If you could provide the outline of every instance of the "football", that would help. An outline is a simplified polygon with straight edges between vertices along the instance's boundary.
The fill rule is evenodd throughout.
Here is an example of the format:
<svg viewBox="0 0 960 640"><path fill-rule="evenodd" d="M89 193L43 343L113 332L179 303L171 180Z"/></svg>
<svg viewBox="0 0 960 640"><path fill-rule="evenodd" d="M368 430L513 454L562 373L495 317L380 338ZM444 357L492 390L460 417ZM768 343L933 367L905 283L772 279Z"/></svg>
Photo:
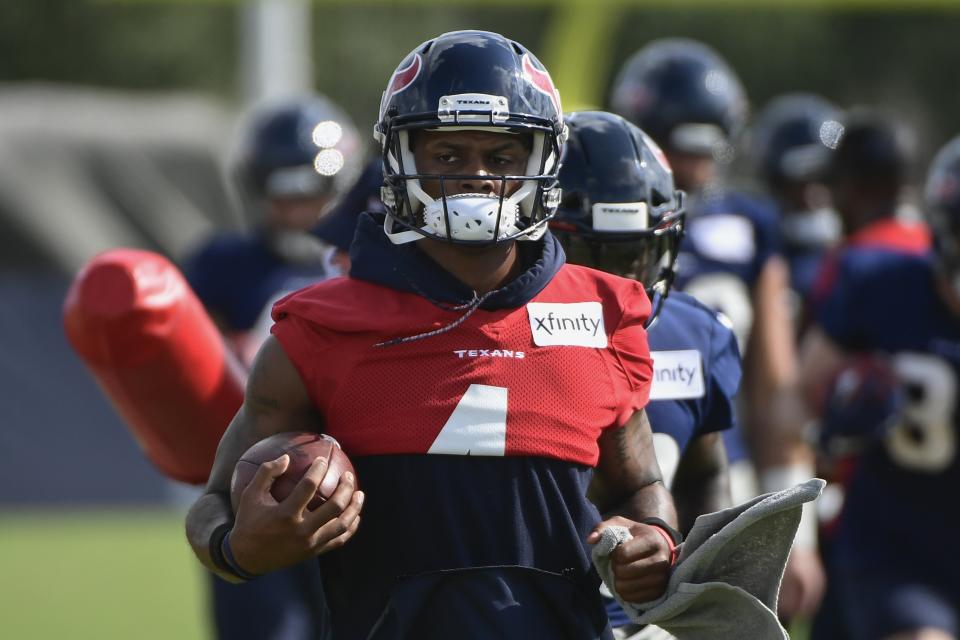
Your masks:
<svg viewBox="0 0 960 640"><path fill-rule="evenodd" d="M297 431L279 433L268 437L253 445L242 455L235 468L231 482L231 501L235 513L243 492L254 476L262 463L274 460L285 454L290 455L290 462L284 473L273 481L270 494L279 502L287 498L316 458L325 458L329 461L325 475L308 505L309 510L315 509L324 503L334 492L342 474L348 471L355 474L352 464L335 439L324 434Z"/></svg>

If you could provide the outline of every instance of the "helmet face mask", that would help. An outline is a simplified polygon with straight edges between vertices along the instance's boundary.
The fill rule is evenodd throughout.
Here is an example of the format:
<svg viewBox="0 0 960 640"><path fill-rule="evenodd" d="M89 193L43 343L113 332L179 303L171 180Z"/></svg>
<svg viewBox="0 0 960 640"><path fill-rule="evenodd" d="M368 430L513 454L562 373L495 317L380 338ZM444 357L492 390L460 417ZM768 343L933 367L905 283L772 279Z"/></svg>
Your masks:
<svg viewBox="0 0 960 640"><path fill-rule="evenodd" d="M653 321L672 284L684 225L683 193L675 189L672 173L663 152L645 133L619 116L602 112L580 112L567 115L570 134L560 173L564 197L550 227L564 246L569 261L636 279L641 282L654 302Z"/></svg>
<svg viewBox="0 0 960 640"><path fill-rule="evenodd" d="M640 234L625 235L585 236L575 233L556 231L570 262L585 265L636 280L642 283L651 297L655 294L666 297L674 279L679 242L682 235L682 222L678 220L668 220L659 228Z"/></svg>
<svg viewBox="0 0 960 640"><path fill-rule="evenodd" d="M384 230L393 243L404 243L427 237L454 243L485 245L520 239L536 240L543 235L560 199L556 173L565 131L557 93L543 65L519 44L488 32L465 31L445 34L418 46L398 67L384 93L375 137L382 145L385 185L381 193L388 212ZM522 133L530 138L530 151L526 165L520 173L457 174L444 172L426 172L417 165L413 146L422 131L448 133L476 131L514 136ZM465 181L494 182L494 187L484 192L464 193L459 184ZM435 194L428 193L428 185L436 185Z"/></svg>

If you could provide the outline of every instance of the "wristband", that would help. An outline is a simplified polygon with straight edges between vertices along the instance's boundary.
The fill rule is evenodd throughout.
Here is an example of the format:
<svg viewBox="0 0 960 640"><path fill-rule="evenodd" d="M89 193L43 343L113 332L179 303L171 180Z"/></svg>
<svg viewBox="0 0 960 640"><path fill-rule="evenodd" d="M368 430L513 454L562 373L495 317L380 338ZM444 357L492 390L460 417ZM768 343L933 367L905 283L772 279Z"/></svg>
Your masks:
<svg viewBox="0 0 960 640"><path fill-rule="evenodd" d="M214 566L222 572L240 580L246 581L254 577L253 574L248 574L238 567L233 559L232 552L226 544L227 538L233 527L233 522L226 522L216 527L211 535L209 542L209 555ZM229 553L229 561L226 553Z"/></svg>
<svg viewBox="0 0 960 640"><path fill-rule="evenodd" d="M222 547L222 541L232 528L233 522L226 522L216 527L210 537L208 545L208 551L212 562L216 568L227 573L232 573L229 565L223 556Z"/></svg>
<svg viewBox="0 0 960 640"><path fill-rule="evenodd" d="M682 534L660 518L654 517L644 518L639 522L655 528L664 538L667 542L670 550L670 561L671 567L676 565L679 555L679 546L683 540Z"/></svg>
<svg viewBox="0 0 960 640"><path fill-rule="evenodd" d="M239 566L233 554L230 544L230 536L232 532L232 527L223 538L221 545L223 557L232 570L230 571L244 580L250 580L258 577L257 574L250 573Z"/></svg>

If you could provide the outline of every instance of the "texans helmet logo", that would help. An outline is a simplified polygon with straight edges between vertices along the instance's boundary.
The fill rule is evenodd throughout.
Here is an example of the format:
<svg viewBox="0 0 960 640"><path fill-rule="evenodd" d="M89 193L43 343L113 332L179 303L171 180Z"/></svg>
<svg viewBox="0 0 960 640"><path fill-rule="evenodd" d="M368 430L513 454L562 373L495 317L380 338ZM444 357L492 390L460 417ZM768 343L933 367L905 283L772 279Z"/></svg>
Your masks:
<svg viewBox="0 0 960 640"><path fill-rule="evenodd" d="M649 147L655 158L664 170L671 174L673 173L672 168L666 156L659 145L650 138L645 132L641 132L645 143Z"/></svg>
<svg viewBox="0 0 960 640"><path fill-rule="evenodd" d="M529 54L524 54L522 61L522 66L524 78L534 86L539 91L547 95L552 101L556 110L558 115L562 114L559 95L548 72L537 68L531 60Z"/></svg>
<svg viewBox="0 0 960 640"><path fill-rule="evenodd" d="M393 96L403 91L409 87L419 75L422 67L421 55L415 53L410 63L406 66L397 69L392 76L389 84L383 96L380 112L380 119L383 119L384 111Z"/></svg>

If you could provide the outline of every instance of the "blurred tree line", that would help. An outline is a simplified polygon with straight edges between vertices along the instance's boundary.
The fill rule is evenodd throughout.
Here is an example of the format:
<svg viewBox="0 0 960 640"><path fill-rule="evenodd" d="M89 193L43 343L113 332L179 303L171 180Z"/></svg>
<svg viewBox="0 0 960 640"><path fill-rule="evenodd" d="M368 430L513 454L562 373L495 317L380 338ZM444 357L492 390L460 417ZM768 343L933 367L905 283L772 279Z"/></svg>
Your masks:
<svg viewBox="0 0 960 640"><path fill-rule="evenodd" d="M686 36L703 40L718 49L741 75L755 110L778 92L803 90L819 93L841 105L879 104L918 131L922 161L948 137L960 132L960 86L951 65L960 60L960 11L944 9L878 8L769 8L762 5L725 7L719 2L710 6L664 7L665 2L619 9L614 31L606 35L609 56L586 50L582 54L612 61L610 68L597 68L608 86L620 62L650 39L666 36ZM239 101L239 2L195 2L56 0L0 1L0 82L46 81L138 90L190 90L213 94L230 103ZM372 126L384 82L403 54L431 35L458 28L482 28L501 32L520 40L544 58L542 47L556 9L541 2L444 4L439 0L434 4L422 2L325 2L314 4L313 51L316 86L349 109L364 130Z"/></svg>

